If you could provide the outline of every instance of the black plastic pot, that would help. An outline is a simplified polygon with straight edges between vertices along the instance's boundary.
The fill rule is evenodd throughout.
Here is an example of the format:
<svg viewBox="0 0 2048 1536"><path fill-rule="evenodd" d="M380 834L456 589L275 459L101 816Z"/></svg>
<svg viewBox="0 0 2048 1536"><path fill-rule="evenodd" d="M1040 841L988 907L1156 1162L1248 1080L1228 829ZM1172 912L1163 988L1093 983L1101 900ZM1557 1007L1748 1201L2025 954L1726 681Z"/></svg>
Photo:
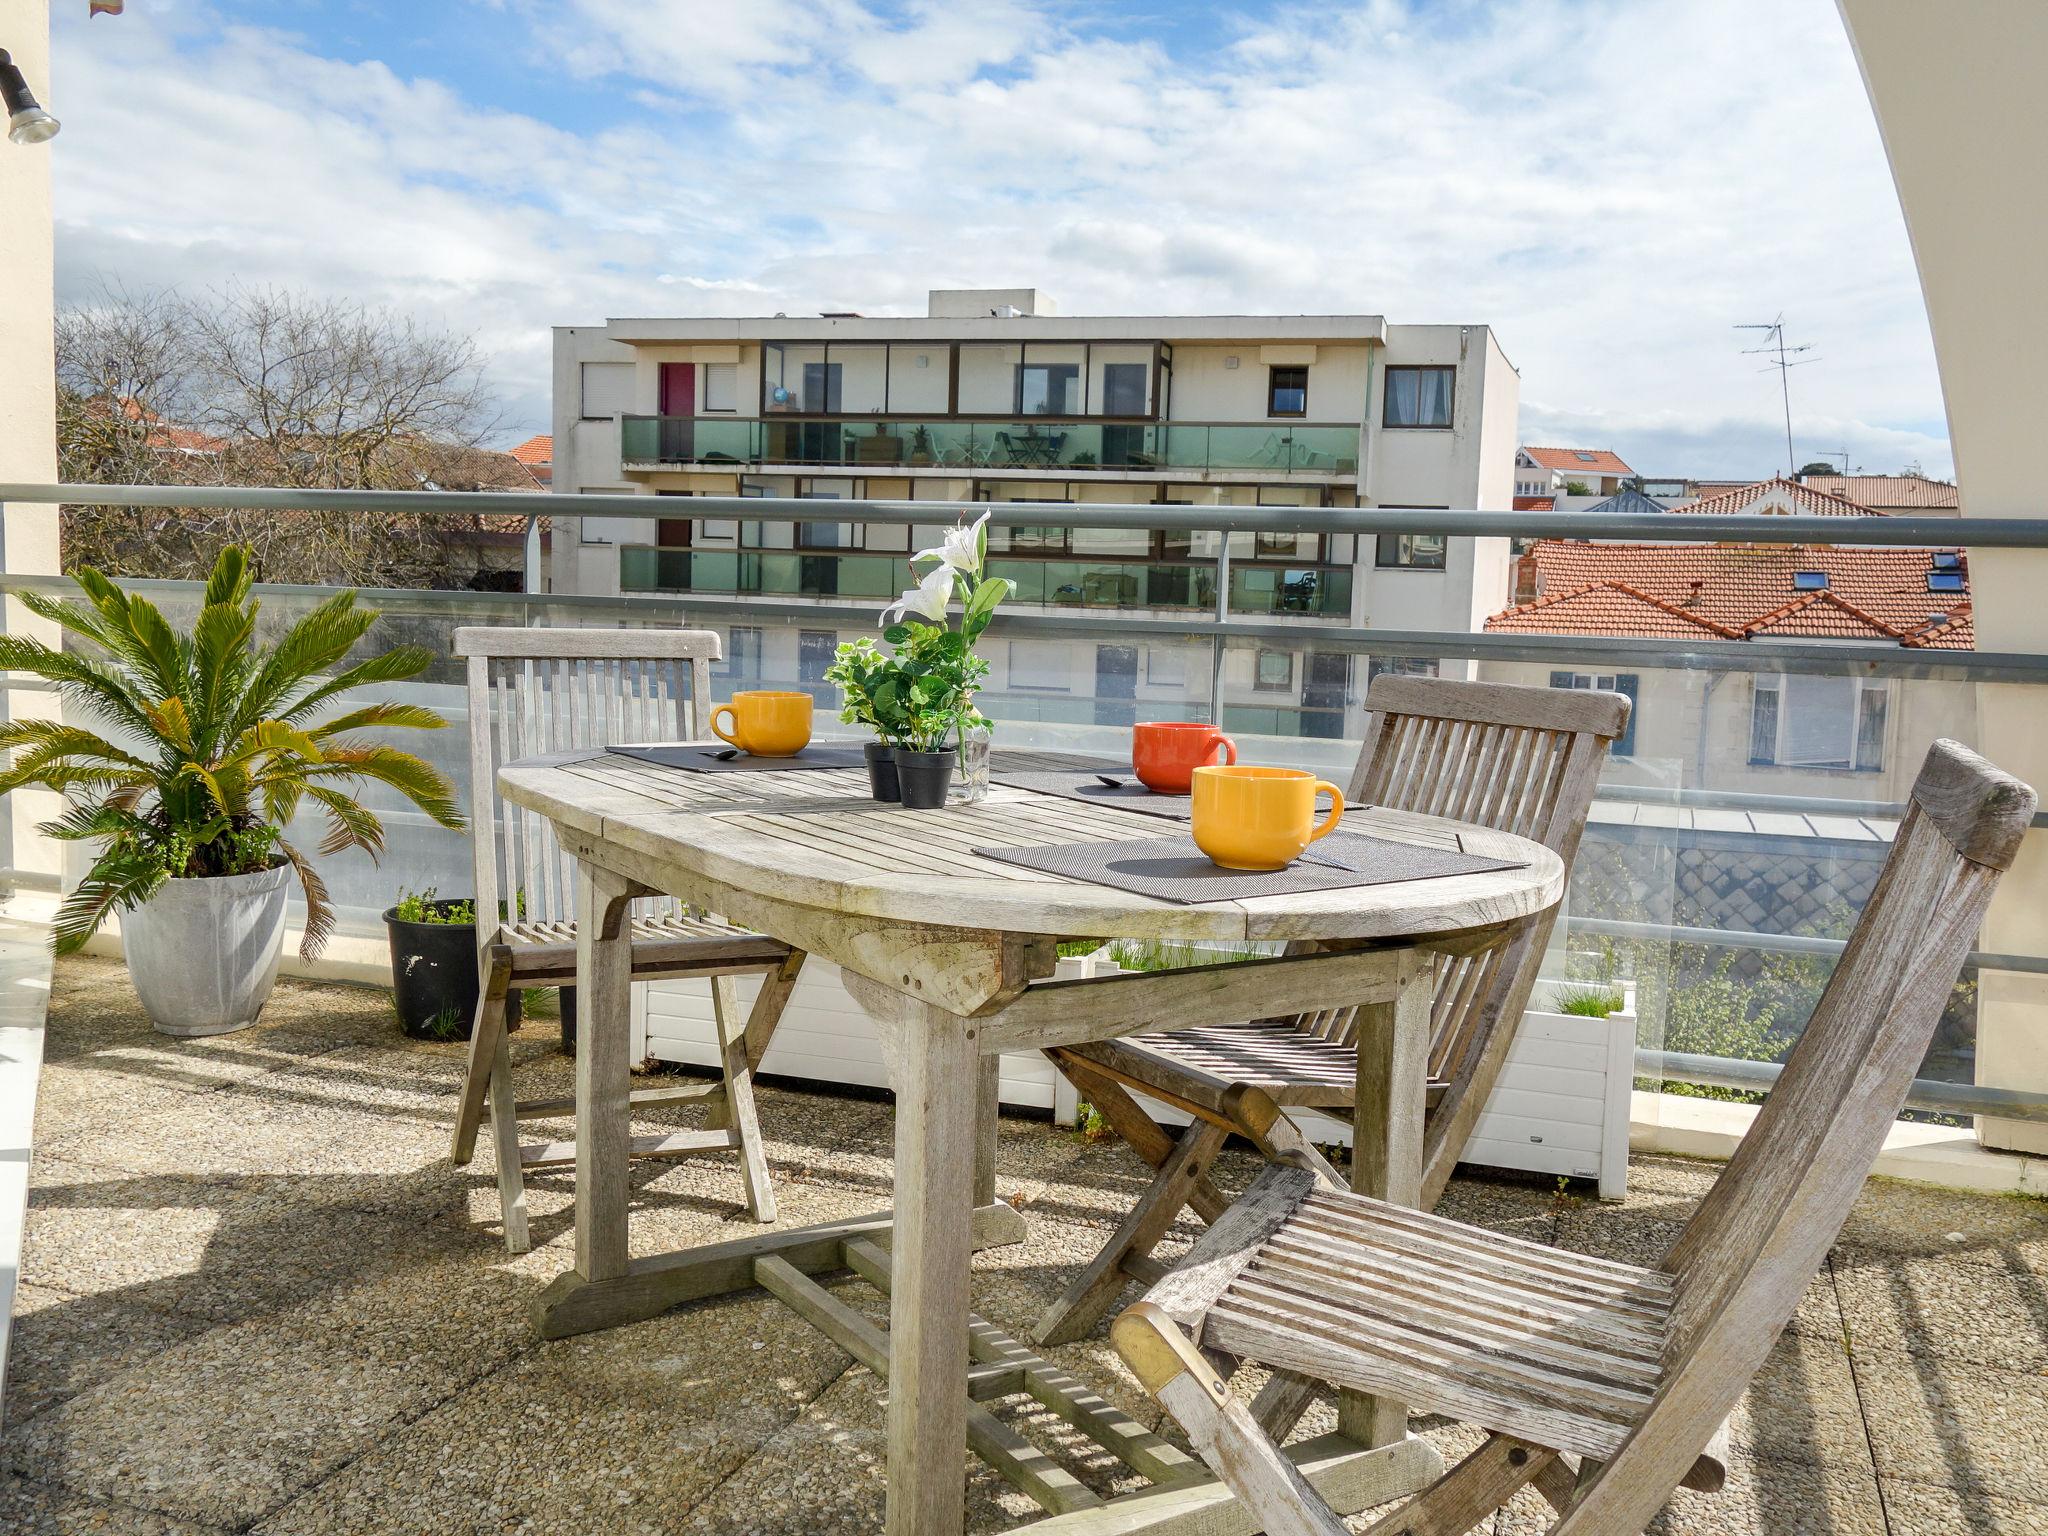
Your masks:
<svg viewBox="0 0 2048 1536"><path fill-rule="evenodd" d="M395 906L384 912L392 960L394 1002L403 1033L412 1038L437 1041L468 1040L473 1032L480 991L475 923L417 922L398 919ZM515 990L508 997L508 1023L519 1022L521 994ZM443 912L461 904L452 900L430 903L432 910Z"/></svg>
<svg viewBox="0 0 2048 1536"><path fill-rule="evenodd" d="M951 749L939 752L919 752L896 748L895 764L902 806L911 809L938 809L944 807L953 774L957 764L957 752Z"/></svg>
<svg viewBox="0 0 2048 1536"><path fill-rule="evenodd" d="M899 777L896 765L896 748L882 742L868 742L863 748L873 798L878 802L895 803L900 801Z"/></svg>

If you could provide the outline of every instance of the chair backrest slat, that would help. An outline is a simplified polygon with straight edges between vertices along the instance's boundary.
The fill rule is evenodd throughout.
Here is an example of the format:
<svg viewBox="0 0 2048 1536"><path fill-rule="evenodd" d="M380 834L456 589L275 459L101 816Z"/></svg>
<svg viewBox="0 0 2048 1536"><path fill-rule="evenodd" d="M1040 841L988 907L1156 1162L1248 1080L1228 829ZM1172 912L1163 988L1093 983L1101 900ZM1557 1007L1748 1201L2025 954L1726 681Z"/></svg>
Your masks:
<svg viewBox="0 0 2048 1536"><path fill-rule="evenodd" d="M1620 694L1385 675L1371 684L1364 746L1349 788L1350 797L1373 805L1446 816L1511 832L1546 844L1571 865L1608 745L1625 729L1631 702ZM1508 944L1477 956L1441 959L1437 964L1430 1074L1449 1086L1430 1113L1424 1193L1430 1200L1440 1191L1492 1087L1528 999L1554 920L1554 912L1524 927ZM1348 1044L1356 1039L1355 1008L1314 1026L1323 1037Z"/></svg>
<svg viewBox="0 0 2048 1536"><path fill-rule="evenodd" d="M1781 1077L1740 1147L1667 1256L1676 1296L1661 1385L1647 1413L1554 1531L1559 1536L1642 1529L1764 1363L1835 1240L1896 1117L2001 877L2017 852L2036 804L2033 790L1954 742L1940 741L1931 749L1877 885Z"/></svg>
<svg viewBox="0 0 2048 1536"><path fill-rule="evenodd" d="M498 912L508 921L539 925L573 922L576 903L575 863L542 815L503 805L496 792L496 769L519 757L607 746L630 740L696 739L709 701L710 663L722 656L718 635L709 631L464 628L455 633L455 654L467 658L474 866L481 946L498 942ZM638 907L674 908L672 898L651 898Z"/></svg>

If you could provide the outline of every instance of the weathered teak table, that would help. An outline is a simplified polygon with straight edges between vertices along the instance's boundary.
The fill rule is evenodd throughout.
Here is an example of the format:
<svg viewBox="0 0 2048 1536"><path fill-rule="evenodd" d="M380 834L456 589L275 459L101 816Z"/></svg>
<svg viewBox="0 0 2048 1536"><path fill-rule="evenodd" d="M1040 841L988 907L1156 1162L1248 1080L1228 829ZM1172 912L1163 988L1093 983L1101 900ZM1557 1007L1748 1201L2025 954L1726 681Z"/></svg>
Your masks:
<svg viewBox="0 0 2048 1536"><path fill-rule="evenodd" d="M1146 814L997 786L984 804L922 813L874 804L859 771L685 773L607 754L576 753L513 763L499 773L505 799L549 817L580 864L575 1263L536 1303L541 1332L556 1337L648 1317L680 1302L760 1285L779 1296L888 1381L887 1530L905 1536L960 1531L967 1446L1052 1513L1034 1532L1132 1533L1174 1525L1179 1536L1251 1531L1250 1520L1201 1466L969 1311L970 1253L1024 1237L1021 1217L994 1197L997 1054L1142 1032L1362 1004L1354 1186L1410 1204L1418 1195L1430 1003L1428 952L1487 947L1561 898L1563 866L1547 847L1479 827L1370 809L1346 814L1345 828L1523 862L1507 871L1184 906L978 857L973 847L1176 835L1182 824ZM895 1212L640 1259L628 1259L629 1007L628 902L645 893L672 894L836 963L877 1028L897 1096ZM1352 1511L1422 1487L1441 1467L1432 1446L1408 1434L1400 1405L1359 1399L1340 1404L1340 1432L1288 1450L1336 1507ZM1062 936L1295 942L1271 960L1081 981L1047 981ZM1155 1486L1105 1502L982 1404L1025 1392L1111 1451ZM886 1336L810 1277L850 1268L891 1294ZM763 987L793 986L793 967Z"/></svg>

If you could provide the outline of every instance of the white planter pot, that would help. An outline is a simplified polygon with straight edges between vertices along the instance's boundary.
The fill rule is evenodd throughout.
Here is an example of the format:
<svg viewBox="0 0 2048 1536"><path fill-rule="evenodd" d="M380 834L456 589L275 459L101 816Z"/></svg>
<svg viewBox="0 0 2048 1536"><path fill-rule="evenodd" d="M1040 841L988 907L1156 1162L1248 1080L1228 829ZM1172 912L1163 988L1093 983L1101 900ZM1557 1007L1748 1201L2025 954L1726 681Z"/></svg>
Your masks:
<svg viewBox="0 0 2048 1536"><path fill-rule="evenodd" d="M289 865L250 874L215 878L170 880L146 902L122 916L123 955L144 1010L158 1031L178 1037L208 1036L254 1025L275 983L285 931Z"/></svg>

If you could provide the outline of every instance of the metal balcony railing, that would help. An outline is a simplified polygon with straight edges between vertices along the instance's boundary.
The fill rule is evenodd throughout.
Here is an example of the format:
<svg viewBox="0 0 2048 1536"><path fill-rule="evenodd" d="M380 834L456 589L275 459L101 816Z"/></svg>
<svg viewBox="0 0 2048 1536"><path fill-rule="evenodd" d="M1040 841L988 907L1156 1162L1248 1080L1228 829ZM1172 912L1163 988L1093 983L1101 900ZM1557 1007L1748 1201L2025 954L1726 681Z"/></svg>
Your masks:
<svg viewBox="0 0 2048 1536"><path fill-rule="evenodd" d="M912 529L910 548L957 517L989 513L993 527L1164 530L1217 551L1201 606L1125 613L1119 600L1004 611L989 636L999 662L986 705L1011 740L1112 749L1137 718L1216 718L1239 737L1242 752L1340 772L1355 753L1370 677L1387 668L1456 671L1517 680L1638 674L1641 725L1672 698L1697 711L1702 748L1727 747L1728 760L1663 760L1646 751L1610 763L1600 799L1633 815L1626 827L1602 820L1587 839L1632 857L1614 889L1576 882L1566 925L1573 949L1699 955L1751 986L1775 985L1771 966L1829 967L1843 927L1810 912L1778 924L1756 920L1732 901L1717 922L1698 922L1678 867L1733 816L1757 827L1814 829L1784 846L1842 865L1844 892L1881 857L1886 823L1901 814L1902 778L1933 734L1972 736L1978 683L2048 684L2048 655L1815 641L1682 641L1304 624L1215 597L1234 591L1230 535L1437 533L1460 539L1516 535L1674 542L2048 549L2048 520L1656 516L1349 509L834 501L829 515L843 524ZM857 593L778 593L733 582L705 591L692 557L690 591L618 598L399 591L367 594L385 614L385 630L444 650L458 623L693 625L718 629L727 643L718 687L799 686L832 703L821 672L839 637L872 632L879 602L893 596L903 556L881 556L890 576ZM1883 774L1813 773L1810 790L1747 788L1743 733L1721 709L1752 673L1881 679L1936 707L1940 720L1895 718ZM644 520L653 546L657 520L680 509L650 496L299 492L238 488L0 486L0 502L20 508L63 501L173 507L198 505L307 511L481 512ZM408 864L404 872L340 871L330 879L350 919L368 924L398 881L459 889L467 853L459 842L391 808ZM1648 1038L1642 1070L1667 1079L1740 1090L1762 1086L1770 1065L1724 1054L1710 1070L1695 1051ZM1953 1114L2043 1115L2048 1099L2001 1085L1967 1085L1930 1076L1914 1090L1920 1107ZM459 720L464 704L453 665L419 680L419 700ZM767 509L760 498L693 497L692 518L759 518ZM1975 972L2048 973L2042 954L1976 953ZM193 583L149 580L131 583L174 614L197 601ZM323 589L269 588L266 611L287 612L325 596ZM9 574L3 590L65 590L63 578ZM1968 1076L1967 1051L1939 1064L1950 1077ZM1850 826L1859 823L1869 857L1855 861ZM442 765L461 782L459 742Z"/></svg>
<svg viewBox="0 0 2048 1536"><path fill-rule="evenodd" d="M715 468L791 466L869 471L888 468L941 469L972 475L1170 471L1245 473L1344 479L1357 474L1360 430L1356 424L1147 422L1116 423L1043 417L1006 421L939 419L772 417L757 419L625 415L620 418L620 458L627 467L680 466Z"/></svg>

